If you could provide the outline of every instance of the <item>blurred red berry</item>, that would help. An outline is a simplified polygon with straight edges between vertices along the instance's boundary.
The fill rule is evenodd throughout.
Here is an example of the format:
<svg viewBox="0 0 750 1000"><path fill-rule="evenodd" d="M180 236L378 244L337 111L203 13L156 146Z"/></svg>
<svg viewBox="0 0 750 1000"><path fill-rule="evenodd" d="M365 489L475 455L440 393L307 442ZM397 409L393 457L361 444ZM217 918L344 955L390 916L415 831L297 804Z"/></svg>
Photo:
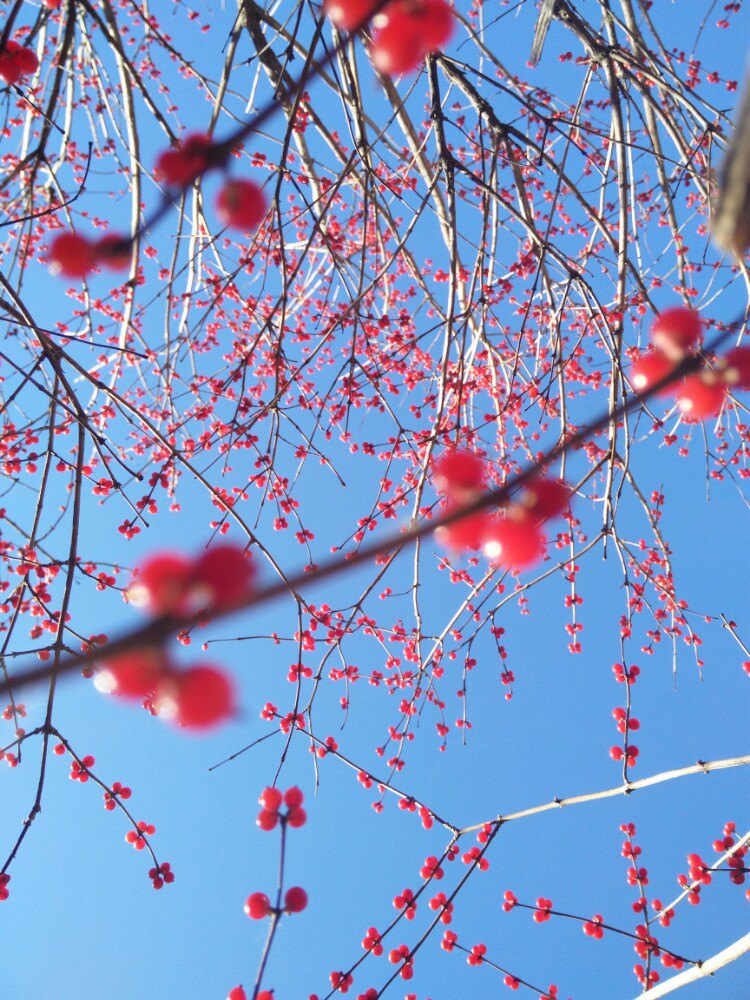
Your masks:
<svg viewBox="0 0 750 1000"><path fill-rule="evenodd" d="M440 526L435 533L436 540L443 546L456 551L477 550L481 548L492 524L492 517L486 510L463 517L447 525ZM449 511L456 508L450 506Z"/></svg>
<svg viewBox="0 0 750 1000"><path fill-rule="evenodd" d="M293 806L289 808L286 820L289 827L298 828L305 824L307 817L306 811L301 806Z"/></svg>
<svg viewBox="0 0 750 1000"><path fill-rule="evenodd" d="M682 381L676 391L677 404L688 422L696 422L717 415L721 409L726 393L726 385L711 372L699 372L688 376Z"/></svg>
<svg viewBox="0 0 750 1000"><path fill-rule="evenodd" d="M678 306L663 311L653 322L651 330L651 338L653 345L671 359L675 361L680 361L688 349L693 346L700 340L703 326L699 314L694 310Z"/></svg>
<svg viewBox="0 0 750 1000"><path fill-rule="evenodd" d="M459 449L446 452L434 463L432 474L432 481L435 489L455 500L465 502L467 492L472 495L485 487L486 477L486 471L485 464L481 458L473 453Z"/></svg>
<svg viewBox="0 0 750 1000"><path fill-rule="evenodd" d="M218 610L226 610L239 604L249 595L255 572L254 564L240 547L230 544L220 544L210 548L197 559L190 574L189 586L191 591L191 602L200 608L208 607Z"/></svg>
<svg viewBox="0 0 750 1000"><path fill-rule="evenodd" d="M570 504L571 490L565 480L541 478L531 482L526 488L520 501L524 508L540 522L562 514Z"/></svg>
<svg viewBox="0 0 750 1000"><path fill-rule="evenodd" d="M261 794L259 798L259 803L265 810L274 811L278 811L283 801L283 796L281 792L278 788L268 786Z"/></svg>
<svg viewBox="0 0 750 1000"><path fill-rule="evenodd" d="M737 347L730 350L719 362L717 367L723 379L728 386L743 389L750 389L750 347Z"/></svg>
<svg viewBox="0 0 750 1000"><path fill-rule="evenodd" d="M119 697L134 699L141 698L155 690L167 670L167 664L163 652L155 647L144 647L136 650L126 652L107 660L96 682L97 686L106 693L111 693Z"/></svg>
<svg viewBox="0 0 750 1000"><path fill-rule="evenodd" d="M483 542L484 553L489 558L505 566L520 569L526 568L541 560L545 551L545 540L537 524L533 520L495 517L489 526Z"/></svg>
<svg viewBox="0 0 750 1000"><path fill-rule="evenodd" d="M306 891L300 887L291 887L285 894L285 903L284 908L288 914L301 912L307 907L308 901L308 896Z"/></svg>
<svg viewBox="0 0 750 1000"><path fill-rule="evenodd" d="M210 161L210 155L213 145L210 137L202 133L195 133L180 141L176 146L161 153L156 162L156 168L162 180L169 186L184 187L191 183L208 168Z"/></svg>
<svg viewBox="0 0 750 1000"><path fill-rule="evenodd" d="M333 23L339 28L346 31L351 31L367 21L377 5L377 0L324 0L324 11Z"/></svg>
<svg viewBox="0 0 750 1000"><path fill-rule="evenodd" d="M297 807L301 805L304 800L304 795L301 789L297 786L291 786L284 794L284 803L289 807Z"/></svg>
<svg viewBox="0 0 750 1000"><path fill-rule="evenodd" d="M8 40L0 53L0 76L7 84L15 84L22 76L32 74L38 69L39 61L35 53L31 48L23 47L16 42Z"/></svg>
<svg viewBox="0 0 750 1000"><path fill-rule="evenodd" d="M216 205L216 212L222 224L248 232L257 229L266 214L267 208L266 198L261 187L253 182L248 180L239 179L227 181L221 189L218 195Z"/></svg>
<svg viewBox="0 0 750 1000"><path fill-rule="evenodd" d="M81 278L86 276L94 267L96 263L96 254L93 244L87 239L73 232L66 232L55 237L50 246L48 255L51 272L68 278Z"/></svg>
<svg viewBox="0 0 750 1000"><path fill-rule="evenodd" d="M267 916L271 911L270 899L263 893L257 892L250 895L245 902L244 910L248 917L255 920L261 919Z"/></svg>
<svg viewBox="0 0 750 1000"><path fill-rule="evenodd" d="M639 394L647 392L656 384L671 374L675 367L675 363L659 350L653 350L638 358L633 364L629 372L629 380L635 392ZM659 391L658 395L671 395L672 387L668 386Z"/></svg>
<svg viewBox="0 0 750 1000"><path fill-rule="evenodd" d="M178 726L190 729L207 729L219 724L232 716L235 708L234 686L229 677L221 670L210 665L200 665L171 676L157 692L156 703L159 713L173 719Z"/></svg>
<svg viewBox="0 0 750 1000"><path fill-rule="evenodd" d="M175 553L166 552L156 554L148 558L140 567L129 589L130 599L137 604L145 604L153 614L178 613L183 608L190 581L191 563L184 557Z"/></svg>
<svg viewBox="0 0 750 1000"><path fill-rule="evenodd" d="M435 52L442 48L450 38L454 27L452 10L445 0L396 0L374 18L375 31L373 36L372 55L375 66L382 73L392 75L408 72L416 68L428 53Z"/></svg>
<svg viewBox="0 0 750 1000"><path fill-rule="evenodd" d="M275 810L271 810L263 809L257 816L256 822L260 829L267 832L275 828L279 821L279 813Z"/></svg>
<svg viewBox="0 0 750 1000"><path fill-rule="evenodd" d="M128 237L112 233L107 235L94 244L93 249L96 260L112 270L120 270L128 267L131 262L131 243Z"/></svg>

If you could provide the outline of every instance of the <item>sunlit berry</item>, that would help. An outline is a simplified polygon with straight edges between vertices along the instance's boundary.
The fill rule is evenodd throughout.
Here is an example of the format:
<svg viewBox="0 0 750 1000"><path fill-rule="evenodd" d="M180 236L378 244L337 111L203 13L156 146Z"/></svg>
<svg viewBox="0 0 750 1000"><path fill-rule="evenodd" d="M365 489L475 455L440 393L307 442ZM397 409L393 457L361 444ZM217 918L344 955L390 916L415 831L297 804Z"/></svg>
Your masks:
<svg viewBox="0 0 750 1000"><path fill-rule="evenodd" d="M727 352L725 356L718 361L717 368L722 378L727 385L734 388L750 389L750 347L736 347Z"/></svg>
<svg viewBox="0 0 750 1000"><path fill-rule="evenodd" d="M226 182L219 192L216 203L216 213L223 225L249 232L257 229L266 214L267 208L266 198L261 187L250 180L237 179Z"/></svg>
<svg viewBox="0 0 750 1000"><path fill-rule="evenodd" d="M721 409L726 395L726 385L712 372L698 372L683 379L676 391L676 399L678 407L688 422L696 422L717 415Z"/></svg>
<svg viewBox="0 0 750 1000"><path fill-rule="evenodd" d="M663 352L666 356L675 361L681 360L687 350L699 342L702 332L702 322L698 313L691 309L678 306L663 311L654 321L651 328L651 339L654 347Z"/></svg>
<svg viewBox="0 0 750 1000"><path fill-rule="evenodd" d="M281 792L278 788L269 786L265 788L258 800L260 805L266 810L273 811L278 811L283 801L283 796Z"/></svg>
<svg viewBox="0 0 750 1000"><path fill-rule="evenodd" d="M252 919L258 920L268 916L271 911L271 905L268 896L261 892L257 892L250 895L245 902L244 909L246 915Z"/></svg>
<svg viewBox="0 0 750 1000"><path fill-rule="evenodd" d="M71 278L81 278L89 274L96 264L96 255L94 246L88 239L73 232L64 232L55 237L50 246L48 256L51 273Z"/></svg>
<svg viewBox="0 0 750 1000"><path fill-rule="evenodd" d="M452 10L445 0L395 0L374 18L375 31L373 36L372 57L376 68L382 73L392 75L408 72L416 68L428 53L439 51L450 39L454 26Z"/></svg>
<svg viewBox="0 0 750 1000"><path fill-rule="evenodd" d="M156 162L156 167L161 179L169 186L184 187L191 183L208 168L213 145L210 137L202 133L193 133L182 140L174 147L166 150L159 155Z"/></svg>
<svg viewBox="0 0 750 1000"><path fill-rule="evenodd" d="M486 486L486 467L482 459L474 453L465 450L457 449L445 452L435 463L432 472L432 482L436 490L457 501L465 502L467 493L472 497Z"/></svg>
<svg viewBox="0 0 750 1000"><path fill-rule="evenodd" d="M266 832L273 830L277 826L280 817L277 811L264 809L257 815L256 823L260 829Z"/></svg>
<svg viewBox="0 0 750 1000"><path fill-rule="evenodd" d="M324 0L324 11L333 23L339 28L345 31L351 31L367 21L378 4L376 0Z"/></svg>
<svg viewBox="0 0 750 1000"><path fill-rule="evenodd" d="M569 507L571 492L570 487L563 479L539 478L531 482L525 489L520 499L523 508L541 522L561 514Z"/></svg>
<svg viewBox="0 0 750 1000"><path fill-rule="evenodd" d="M131 601L138 605L145 605L154 614L179 613L184 604L189 585L192 568L191 563L184 557L176 553L166 552L152 555L140 567L129 588L128 593Z"/></svg>
<svg viewBox="0 0 750 1000"><path fill-rule="evenodd" d="M240 985L235 987L230 990L227 996L227 1000L247 1000L247 996L245 991L243 987Z"/></svg>
<svg viewBox="0 0 750 1000"><path fill-rule="evenodd" d="M234 714L235 704L234 685L225 672L210 665L200 665L173 675L157 690L156 705L159 714L175 721L178 726L190 729L207 729L224 722Z"/></svg>
<svg viewBox="0 0 750 1000"><path fill-rule="evenodd" d="M653 386L665 379L674 371L675 363L659 350L652 350L638 358L633 364L628 374L631 385L637 394L642 394L651 390ZM671 393L671 386L665 386L657 395L667 395Z"/></svg>
<svg viewBox="0 0 750 1000"><path fill-rule="evenodd" d="M545 550L545 540L537 524L532 520L495 517L489 526L483 542L484 553L490 559L508 567L523 569L535 564L543 557Z"/></svg>
<svg viewBox="0 0 750 1000"><path fill-rule="evenodd" d="M189 577L190 600L198 608L208 607L214 610L226 610L239 605L250 593L252 581L255 575L255 568L252 561L240 547L230 544L219 544L207 549L194 563Z"/></svg>
<svg viewBox="0 0 750 1000"><path fill-rule="evenodd" d="M435 537L440 545L458 552L468 550L477 550L481 548L487 536L488 530L492 523L491 515L485 510L463 517L446 525L441 525L435 532Z"/></svg>
<svg viewBox="0 0 750 1000"><path fill-rule="evenodd" d="M98 689L116 696L131 699L141 698L154 691L163 678L168 666L163 651L155 647L142 647L108 659L96 678L95 683Z"/></svg>

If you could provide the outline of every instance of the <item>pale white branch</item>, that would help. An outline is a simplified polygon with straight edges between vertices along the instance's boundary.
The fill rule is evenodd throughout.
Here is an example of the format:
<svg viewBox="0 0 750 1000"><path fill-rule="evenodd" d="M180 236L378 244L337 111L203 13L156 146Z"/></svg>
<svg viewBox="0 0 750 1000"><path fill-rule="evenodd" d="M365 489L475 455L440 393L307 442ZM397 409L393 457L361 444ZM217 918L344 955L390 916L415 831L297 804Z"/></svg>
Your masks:
<svg viewBox="0 0 750 1000"><path fill-rule="evenodd" d="M701 964L688 969L648 990L645 996L650 1000L656 1000L669 994L680 988L705 977L712 975L717 971L739 958L750 950L750 931L726 948ZM639 1000L645 995L641 994Z"/></svg>

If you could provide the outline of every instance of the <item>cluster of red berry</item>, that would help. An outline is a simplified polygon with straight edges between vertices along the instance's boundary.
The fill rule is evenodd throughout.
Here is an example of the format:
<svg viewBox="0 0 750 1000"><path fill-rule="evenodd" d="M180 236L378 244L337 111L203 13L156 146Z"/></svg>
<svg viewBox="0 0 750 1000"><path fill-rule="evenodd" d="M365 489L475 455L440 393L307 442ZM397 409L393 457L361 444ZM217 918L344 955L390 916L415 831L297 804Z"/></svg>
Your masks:
<svg viewBox="0 0 750 1000"><path fill-rule="evenodd" d="M258 826L265 831L271 831L280 822L283 827L288 826L298 828L305 824L307 816L303 806L304 796L300 788L293 786L283 793L278 788L270 786L264 789L258 801L262 808L257 819ZM268 896L261 892L255 892L248 896L244 906L245 915L254 920L260 920L271 915L277 920L284 914L300 913L308 906L308 893L301 887L295 886L288 889L285 894L283 907L272 905ZM245 992L242 986L238 986L229 991L228 1000L244 1000ZM273 998L273 991L264 991L257 992L257 1000L264 997ZM282 805L286 806L286 812L281 812Z"/></svg>
<svg viewBox="0 0 750 1000"><path fill-rule="evenodd" d="M49 258L50 268L55 273L71 278L83 278L100 264L116 270L127 267L131 259L131 240L121 235L110 234L96 241L74 232L66 232L57 236L50 245ZM156 161L156 173L160 180L170 188L183 189L214 166L219 165L221 159L215 152L217 148L209 136L200 133L189 135L175 146L163 152ZM249 180L235 179L226 181L217 196L216 211L222 224L246 232L254 231L260 224L267 211L266 198L260 186Z"/></svg>
<svg viewBox="0 0 750 1000"><path fill-rule="evenodd" d="M175 146L163 152L156 161L157 176L169 187L182 189L188 186L204 173L221 162L221 157L217 155L217 146L207 134L195 133L186 137ZM255 230L260 224L267 211L266 199L261 187L248 179L227 180L217 195L216 212L221 222L225 225L247 232Z"/></svg>
<svg viewBox="0 0 750 1000"><path fill-rule="evenodd" d="M262 807L256 822L263 831L271 831L280 822L293 828L299 828L306 822L307 816L302 804L304 800L303 791L294 785L283 794L278 788L269 786L262 793L258 801ZM253 919L260 919L273 913L285 912L290 914L300 912L306 908L308 900L306 891L300 887L293 887L286 891L283 911L278 911L272 907L268 898L264 893L257 892L250 895L245 904L245 913ZM285 814L280 812L282 805L287 807Z"/></svg>
<svg viewBox="0 0 750 1000"><path fill-rule="evenodd" d="M247 993L241 985L230 990L227 1000L247 1000ZM256 1000L275 1000L273 991L263 990L256 993Z"/></svg>
<svg viewBox="0 0 750 1000"><path fill-rule="evenodd" d="M383 6L378 0L325 0L325 9L332 22L342 30L351 31L364 27L371 18L373 27L371 54L376 68L384 74L393 75L408 72L414 69L430 54L440 51L450 39L454 30L454 17L451 5L444 0L393 0Z"/></svg>
<svg viewBox="0 0 750 1000"><path fill-rule="evenodd" d="M259 799L259 803L262 807L256 821L261 830L268 831L272 830L281 822L293 828L298 828L304 825L308 816L302 806L303 794L301 790L295 786L282 793L278 788L269 786L264 790ZM282 804L288 808L283 815L280 811Z"/></svg>
<svg viewBox="0 0 750 1000"><path fill-rule="evenodd" d="M229 718L234 712L235 697L233 684L224 671L210 664L202 664L180 671L169 661L162 647L152 646L138 648L109 658L97 677L98 689L129 699L147 699L156 714L172 719L181 727L196 729L209 728ZM194 561L176 553L161 553L148 558L136 575L128 591L131 602L144 605L154 615L188 616L235 609L249 596L255 572L253 564L242 549L228 544L214 546Z"/></svg>
<svg viewBox="0 0 750 1000"><path fill-rule="evenodd" d="M541 559L545 552L545 539L541 529L545 521L564 512L569 505L571 493L569 486L561 480L539 477L522 490L512 503L507 504L501 514L483 510L438 528L436 536L441 543L455 550L482 549L487 557L501 565L518 569L528 567ZM445 497L450 512L479 500L486 487L486 464L476 455L467 451L455 450L443 454L433 467L433 484Z"/></svg>
<svg viewBox="0 0 750 1000"><path fill-rule="evenodd" d="M720 358L705 361L702 368L677 382L668 384L658 395L674 395L678 406L687 421L696 422L717 415L722 408L727 392L732 388L750 389L750 347L736 347ZM630 383L638 394L645 393L672 374L680 363L691 353L699 349L703 328L701 319L695 311L682 307L674 307L662 312L651 327L652 348L635 360L629 374Z"/></svg>
<svg viewBox="0 0 750 1000"><path fill-rule="evenodd" d="M22 46L13 40L8 40L0 51L0 76L6 83L11 85L16 83L24 76L33 74L39 68L39 61L33 49Z"/></svg>

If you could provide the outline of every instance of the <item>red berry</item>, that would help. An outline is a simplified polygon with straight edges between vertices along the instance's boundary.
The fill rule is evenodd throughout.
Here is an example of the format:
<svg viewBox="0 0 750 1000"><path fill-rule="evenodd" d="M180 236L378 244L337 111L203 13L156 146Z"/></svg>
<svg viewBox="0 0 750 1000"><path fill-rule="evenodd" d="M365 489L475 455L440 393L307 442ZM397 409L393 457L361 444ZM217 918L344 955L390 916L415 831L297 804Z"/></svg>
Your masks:
<svg viewBox="0 0 750 1000"><path fill-rule="evenodd" d="M423 12L421 18L423 37L429 52L436 52L444 48L452 36L455 28L455 20L451 6L444 0L423 0L422 6Z"/></svg>
<svg viewBox="0 0 750 1000"><path fill-rule="evenodd" d="M407 16L395 16L384 13L376 17L375 21L378 26L373 38L372 53L373 62L378 71L386 75L396 75L412 71L422 62L428 52L417 19ZM386 11L397 5L392 3Z"/></svg>
<svg viewBox="0 0 750 1000"><path fill-rule="evenodd" d="M208 665L201 665L172 676L157 692L156 703L159 713L173 719L179 726L192 729L207 729L224 721L234 714L234 686L228 676L218 668Z"/></svg>
<svg viewBox="0 0 750 1000"><path fill-rule="evenodd" d="M681 360L687 350L698 342L702 333L702 322L698 313L694 310L679 306L668 309L662 312L652 324L651 337L653 345L670 358L676 361Z"/></svg>
<svg viewBox="0 0 750 1000"><path fill-rule="evenodd" d="M729 351L719 362L718 366L722 377L728 386L744 389L750 388L750 347L736 347Z"/></svg>
<svg viewBox="0 0 750 1000"><path fill-rule="evenodd" d="M155 647L144 647L129 652L125 652L106 661L103 671L97 677L96 685L99 689L120 697L135 699L144 697L155 690L167 670L167 664L163 652Z"/></svg>
<svg viewBox="0 0 750 1000"><path fill-rule="evenodd" d="M58 10L62 5L62 0L42 0L43 6L50 10Z"/></svg>
<svg viewBox="0 0 750 1000"><path fill-rule="evenodd" d="M302 807L294 806L289 808L286 821L289 826L293 828L299 828L305 824L307 817L306 811Z"/></svg>
<svg viewBox="0 0 750 1000"><path fill-rule="evenodd" d="M485 464L476 454L463 450L454 450L445 453L436 461L433 468L432 477L433 484L437 490L455 500L465 502L468 493L472 499L476 492L484 488L486 479Z"/></svg>
<svg viewBox="0 0 750 1000"><path fill-rule="evenodd" d="M285 893L285 910L289 913L297 913L302 911L307 907L308 901L308 896L305 890L300 887L292 887Z"/></svg>
<svg viewBox="0 0 750 1000"><path fill-rule="evenodd" d="M533 520L496 517L492 521L485 536L483 547L487 557L508 567L522 569L532 565L541 559L545 551L545 540L537 524Z"/></svg>
<svg viewBox="0 0 750 1000"><path fill-rule="evenodd" d="M296 786L291 786L284 794L284 803L289 807L299 807L304 800L304 795L301 789Z"/></svg>
<svg viewBox="0 0 750 1000"><path fill-rule="evenodd" d="M636 394L642 394L648 391L656 384L671 374L675 367L675 363L659 350L653 350L638 358L633 364L629 373L629 380ZM672 386L659 390L658 396L671 394Z"/></svg>
<svg viewBox="0 0 750 1000"><path fill-rule="evenodd" d="M571 492L570 488L564 480L540 478L534 481L527 487L521 499L524 508L528 511L539 521L543 521L562 513L569 507Z"/></svg>
<svg viewBox="0 0 750 1000"><path fill-rule="evenodd" d="M263 809L258 815L256 822L260 829L267 832L275 828L279 821L279 815L277 811L273 810Z"/></svg>
<svg viewBox="0 0 750 1000"><path fill-rule="evenodd" d="M368 20L373 10L377 5L377 0L324 0L324 9L326 14L337 27L346 31L351 31L363 24Z"/></svg>
<svg viewBox="0 0 750 1000"><path fill-rule="evenodd" d="M246 1000L246 993L243 987L240 985L230 990L226 1000Z"/></svg>
<svg viewBox="0 0 750 1000"><path fill-rule="evenodd" d="M183 607L188 589L191 570L191 563L181 555L166 552L153 555L140 567L129 589L130 598L134 603L146 605L153 614L179 613Z"/></svg>
<svg viewBox="0 0 750 1000"><path fill-rule="evenodd" d="M184 187L191 183L208 168L213 145L211 139L203 133L195 133L180 141L176 146L161 153L156 162L156 167L164 182L168 185Z"/></svg>
<svg viewBox="0 0 750 1000"><path fill-rule="evenodd" d="M283 796L280 790L275 787L266 787L259 798L259 803L265 810L274 811L278 811L283 801Z"/></svg>
<svg viewBox="0 0 750 1000"><path fill-rule="evenodd" d="M396 0L374 19L375 30L372 51L374 63L379 71L388 74L399 74L415 69L428 53L439 51L451 37L454 26L454 19L450 5L444 0Z"/></svg>
<svg viewBox="0 0 750 1000"><path fill-rule="evenodd" d="M250 895L245 902L244 910L248 917L255 920L265 918L271 911L271 907L269 899L264 893L257 892Z"/></svg>
<svg viewBox="0 0 750 1000"><path fill-rule="evenodd" d="M21 78L22 74L21 68L16 57L18 47L16 43L8 42L5 49L0 52L0 76L7 84L12 85L16 83ZM11 50L11 46L16 44L16 50Z"/></svg>
<svg viewBox="0 0 750 1000"><path fill-rule="evenodd" d="M688 422L696 422L717 415L721 409L726 393L726 385L711 372L698 372L685 378L678 388L676 394L677 404Z"/></svg>
<svg viewBox="0 0 750 1000"><path fill-rule="evenodd" d="M249 595L251 582L255 574L255 568L251 559L245 555L242 549L232 544L221 544L212 547L202 554L193 566L190 578L191 600L195 601L198 607L210 607L223 610L237 606Z"/></svg>
<svg viewBox="0 0 750 1000"><path fill-rule="evenodd" d="M459 519L448 525L444 525L438 528L435 533L436 540L443 546L457 551L470 550L476 550L482 547L488 531L492 525L491 515L484 510Z"/></svg>
<svg viewBox="0 0 750 1000"><path fill-rule="evenodd" d="M251 181L239 179L227 181L218 194L216 205L217 216L224 225L239 229L247 232L257 229L266 214L267 208L267 202L263 191L260 186Z"/></svg>
<svg viewBox="0 0 750 1000"><path fill-rule="evenodd" d="M93 244L85 238L73 232L67 232L56 236L49 248L49 262L52 273L72 278L83 278L94 268L96 261L96 256Z"/></svg>
<svg viewBox="0 0 750 1000"><path fill-rule="evenodd" d="M20 68L22 75L31 75L39 68L39 61L35 52L30 47L20 47L16 55L16 59L17 63Z"/></svg>

